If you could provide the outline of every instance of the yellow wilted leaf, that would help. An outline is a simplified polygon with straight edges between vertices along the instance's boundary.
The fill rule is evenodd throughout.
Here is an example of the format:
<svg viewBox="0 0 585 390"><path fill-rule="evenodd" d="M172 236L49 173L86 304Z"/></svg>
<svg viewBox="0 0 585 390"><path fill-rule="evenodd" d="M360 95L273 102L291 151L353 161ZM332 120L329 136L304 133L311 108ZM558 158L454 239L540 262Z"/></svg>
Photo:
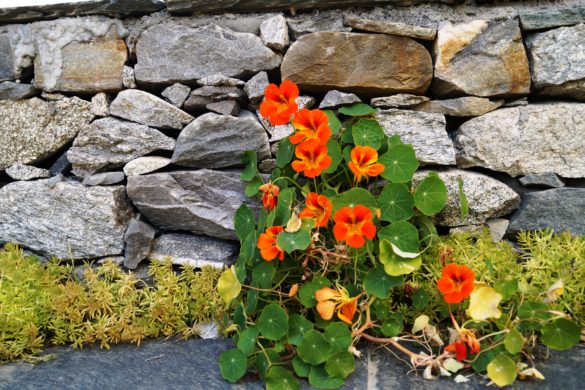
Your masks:
<svg viewBox="0 0 585 390"><path fill-rule="evenodd" d="M301 229L302 223L302 222L298 215L295 211L293 211L289 220L286 226L285 231L289 233L294 233Z"/></svg>
<svg viewBox="0 0 585 390"><path fill-rule="evenodd" d="M217 289L220 296L227 306L233 299L234 299L238 296L241 290L241 285L236 275L234 266L233 266L223 271L218 281L217 285Z"/></svg>
<svg viewBox="0 0 585 390"><path fill-rule="evenodd" d="M414 324L411 330L413 334L419 333L418 332L423 330L429 323L430 318L426 315L422 314L424 315L421 315L415 319Z"/></svg>
<svg viewBox="0 0 585 390"><path fill-rule="evenodd" d="M564 290L564 285L562 280L559 280L553 284L546 293L547 297L544 299L545 303L550 303L554 302L563 294Z"/></svg>
<svg viewBox="0 0 585 390"><path fill-rule="evenodd" d="M489 318L498 319L501 315L501 311L497 308L502 298L502 296L496 292L493 288L484 286L477 286L471 294L469 306L467 313L473 320L485 320Z"/></svg>

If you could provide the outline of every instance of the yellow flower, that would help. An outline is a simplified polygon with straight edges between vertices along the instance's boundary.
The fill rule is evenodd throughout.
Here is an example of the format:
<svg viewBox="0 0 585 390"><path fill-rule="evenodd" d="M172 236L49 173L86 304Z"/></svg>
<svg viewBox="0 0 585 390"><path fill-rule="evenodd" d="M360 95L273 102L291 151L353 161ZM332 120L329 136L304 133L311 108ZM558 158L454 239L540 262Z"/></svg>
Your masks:
<svg viewBox="0 0 585 390"><path fill-rule="evenodd" d="M351 325L354 316L357 309L357 301L360 296L353 297L349 297L349 294L345 288L338 286L336 290L328 287L321 288L315 292L315 297L318 302L317 307L317 311L324 320L330 320L333 316L334 312L337 312L338 318L344 322Z"/></svg>
<svg viewBox="0 0 585 390"><path fill-rule="evenodd" d="M485 286L476 286L470 296L469 308L467 309L467 313L473 320L485 320L489 318L498 319L501 315L501 311L497 308L502 298L502 296L496 292L493 288Z"/></svg>

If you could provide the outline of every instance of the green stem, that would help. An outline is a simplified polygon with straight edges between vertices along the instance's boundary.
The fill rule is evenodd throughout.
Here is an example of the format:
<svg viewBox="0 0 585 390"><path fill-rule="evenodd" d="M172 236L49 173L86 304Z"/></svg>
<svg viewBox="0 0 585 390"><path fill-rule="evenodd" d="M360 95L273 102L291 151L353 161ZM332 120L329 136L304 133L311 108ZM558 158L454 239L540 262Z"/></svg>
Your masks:
<svg viewBox="0 0 585 390"><path fill-rule="evenodd" d="M376 260L371 250L371 249L367 242L366 244L366 248L367 248L368 255L371 261L373 266L375 267L376 265Z"/></svg>

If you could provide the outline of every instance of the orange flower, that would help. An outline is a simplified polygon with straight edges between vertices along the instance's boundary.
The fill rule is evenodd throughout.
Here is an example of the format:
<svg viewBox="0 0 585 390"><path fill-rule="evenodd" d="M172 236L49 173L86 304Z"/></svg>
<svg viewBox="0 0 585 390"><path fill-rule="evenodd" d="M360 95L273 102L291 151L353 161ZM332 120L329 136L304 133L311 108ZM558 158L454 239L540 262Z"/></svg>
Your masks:
<svg viewBox="0 0 585 390"><path fill-rule="evenodd" d="M306 208L299 214L299 218L314 218L318 227L325 227L329 221L330 215L332 211L332 204L330 200L326 197L324 195L320 195L314 192L311 192L306 195L305 204L306 202Z"/></svg>
<svg viewBox="0 0 585 390"><path fill-rule="evenodd" d="M467 349L465 345L462 341L458 341L448 345L445 347L445 351L450 352L455 354L456 358L458 361L462 361L466 359L467 357Z"/></svg>
<svg viewBox="0 0 585 390"><path fill-rule="evenodd" d="M359 204L354 207L344 207L337 211L334 216L335 225L333 230L336 240L341 241L346 241L349 246L355 248L361 248L365 243L364 236L370 240L374 239L376 232L376 228L372 221L372 213L370 209Z"/></svg>
<svg viewBox="0 0 585 390"><path fill-rule="evenodd" d="M288 294L289 297L293 297L296 296L299 289L299 285L300 284L296 283L291 286L291 287Z"/></svg>
<svg viewBox="0 0 585 390"><path fill-rule="evenodd" d="M319 142L320 141L314 139L303 142L295 148L295 156L299 159L292 162L291 167L297 172L304 172L304 175L309 178L314 178L320 175L322 171L328 168L332 161L332 158L327 153L327 147Z"/></svg>
<svg viewBox="0 0 585 390"><path fill-rule="evenodd" d="M291 115L299 109L295 99L299 96L299 90L296 84L289 80L284 80L279 87L275 84L271 84L266 88L264 101L261 104L259 109L261 116L268 118L271 124L276 125L283 125L289 123Z"/></svg>
<svg viewBox="0 0 585 390"><path fill-rule="evenodd" d="M263 193L262 200L263 206L267 211L273 210L277 203L277 198L280 192L279 187L269 182L259 187L259 190Z"/></svg>
<svg viewBox="0 0 585 390"><path fill-rule="evenodd" d="M348 165L354 175L354 182L356 183L360 182L363 177L373 177L377 176L384 171L384 165L377 163L378 159L378 154L376 150L369 146L355 146L351 152L351 160Z"/></svg>
<svg viewBox="0 0 585 390"><path fill-rule="evenodd" d="M357 301L360 296L350 298L349 294L345 288L338 286L336 290L328 287L322 288L316 291L315 296L316 300L318 301L316 309L320 316L325 320L330 320L333 316L334 312L336 312L339 319L346 323L351 325L354 316L357 310Z"/></svg>
<svg viewBox="0 0 585 390"><path fill-rule="evenodd" d="M322 111L317 109L315 110L302 109L294 115L292 122L293 125L297 131L289 137L289 141L294 145L306 140L314 139L318 139L322 144L326 144L330 137L331 131L329 127L327 115Z"/></svg>
<svg viewBox="0 0 585 390"><path fill-rule="evenodd" d="M273 226L266 229L265 233L261 233L258 239L257 248L260 249L260 253L262 258L267 261L271 261L278 257L280 261L284 260L284 253L282 249L277 246L276 241L276 237L280 232L284 230L284 226Z"/></svg>
<svg viewBox="0 0 585 390"><path fill-rule="evenodd" d="M459 303L470 295L473 289L475 277L474 272L469 268L467 266L454 264L449 264L442 269L442 277L438 280L437 285L439 290L443 295L445 302L450 303Z"/></svg>
<svg viewBox="0 0 585 390"><path fill-rule="evenodd" d="M464 329L459 329L459 339L453 343L445 347L445 351L454 353L458 361L462 361L466 359L469 352L470 353L475 354L479 353L481 348L479 340L476 338L475 334L472 330Z"/></svg>

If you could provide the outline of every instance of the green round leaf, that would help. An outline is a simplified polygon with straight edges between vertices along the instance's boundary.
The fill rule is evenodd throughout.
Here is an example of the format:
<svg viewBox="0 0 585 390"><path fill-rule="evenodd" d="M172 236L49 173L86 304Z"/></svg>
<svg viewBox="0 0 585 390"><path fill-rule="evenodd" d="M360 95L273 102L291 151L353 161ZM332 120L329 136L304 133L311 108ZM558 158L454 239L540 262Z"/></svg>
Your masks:
<svg viewBox="0 0 585 390"><path fill-rule="evenodd" d="M328 117L329 123L329 127L331 130L332 134L337 134L341 128L342 125L340 121L336 116L334 112L330 110L325 110L323 111Z"/></svg>
<svg viewBox="0 0 585 390"><path fill-rule="evenodd" d="M501 354L496 357L488 364L487 368L487 372L489 379L493 381L497 386L501 387L506 386L511 384L515 381L517 374L517 370L515 362L511 358L504 354Z"/></svg>
<svg viewBox="0 0 585 390"><path fill-rule="evenodd" d="M261 353L257 354L257 357L255 362L255 366L261 378L264 380L270 367L275 364L281 362L280 356L276 350L269 348L271 349L266 349Z"/></svg>
<svg viewBox="0 0 585 390"><path fill-rule="evenodd" d="M247 313L252 313L255 311L257 304L258 300L259 290L255 289L251 288L253 289L248 289L246 296L246 304L245 309ZM251 285L254 287L258 288L257 284L253 282Z"/></svg>
<svg viewBox="0 0 585 390"><path fill-rule="evenodd" d="M430 173L427 177L420 182L415 191L414 199L415 205L424 215L431 216L436 214L444 208L447 202L448 194L447 189L443 181L435 174Z"/></svg>
<svg viewBox="0 0 585 390"><path fill-rule="evenodd" d="M278 142L278 150L276 156L276 165L280 168L284 168L291 160L294 154L295 146L290 142L288 137L287 137Z"/></svg>
<svg viewBox="0 0 585 390"><path fill-rule="evenodd" d="M383 268L379 267L375 268L372 268L367 274L364 280L364 287L368 293L373 295L379 298L389 298L392 287L401 286L404 282L402 277L397 277L391 276L386 273Z"/></svg>
<svg viewBox="0 0 585 390"><path fill-rule="evenodd" d="M244 190L245 195L249 197L253 197L259 193L259 187L263 184L262 180L259 176L255 176L247 185Z"/></svg>
<svg viewBox="0 0 585 390"><path fill-rule="evenodd" d="M527 301L518 307L518 317L523 320L531 319L535 319L546 320L551 317L549 313L547 313L548 305L542 302L531 301Z"/></svg>
<svg viewBox="0 0 585 390"><path fill-rule="evenodd" d="M383 228L378 231L378 236L380 240L385 239L389 241L401 250L401 251L413 253L417 253L419 249L419 242L418 229L410 223L405 221L397 221Z"/></svg>
<svg viewBox="0 0 585 390"><path fill-rule="evenodd" d="M244 163L244 168L240 176L241 180L246 182L252 180L257 174L257 158L256 151L252 150L249 150L243 153L242 160L243 165Z"/></svg>
<svg viewBox="0 0 585 390"><path fill-rule="evenodd" d="M332 158L332 161L328 168L323 171L325 173L332 173L336 171L339 164L342 162L343 158L340 146L338 142L334 139L330 139L327 143L327 151L328 155Z"/></svg>
<svg viewBox="0 0 585 390"><path fill-rule="evenodd" d="M246 358L242 352L236 349L231 349L221 353L219 361L220 367L220 372L223 378L232 383L234 383L242 377L246 372L246 367L247 363Z"/></svg>
<svg viewBox="0 0 585 390"><path fill-rule="evenodd" d="M580 328L575 322L562 318L558 318L553 321L544 325L541 329L541 342L546 346L552 349L559 350L565 350L571 348L579 342L580 336Z"/></svg>
<svg viewBox="0 0 585 390"><path fill-rule="evenodd" d="M290 233L283 231L277 234L276 243L278 247L279 247L287 253L291 253L297 250L305 250L309 245L311 241L311 236L309 231L304 230L300 230L294 233Z"/></svg>
<svg viewBox="0 0 585 390"><path fill-rule="evenodd" d="M517 329L513 329L507 333L504 342L505 347L508 352L512 354L516 354L521 351L524 344L524 339L521 333Z"/></svg>
<svg viewBox="0 0 585 390"><path fill-rule="evenodd" d="M351 333L346 324L341 322L331 322L325 329L324 335L326 340L330 344L332 353L343 351L347 351L350 346L352 342L352 338Z"/></svg>
<svg viewBox="0 0 585 390"><path fill-rule="evenodd" d="M271 214L274 216L272 221L269 220L271 226L279 225L280 226L285 226L290 218L291 214L292 204L294 198L296 194L294 188L286 188L280 192L277 203L276 207Z"/></svg>
<svg viewBox="0 0 585 390"><path fill-rule="evenodd" d="M403 326L403 315L399 313L393 313L387 316L382 325L380 329L383 335L387 337L393 337L397 336L401 333Z"/></svg>
<svg viewBox="0 0 585 390"><path fill-rule="evenodd" d="M272 281L275 274L275 270L273 262L263 262L253 268L252 273L252 278L253 282L256 282L258 287L264 289L270 288L272 285Z"/></svg>
<svg viewBox="0 0 585 390"><path fill-rule="evenodd" d="M420 256L412 259L407 259L399 257L395 254L392 248L392 244L386 239L380 239L380 250L379 259L384 265L384 269L387 274L393 276L399 276L409 274L420 268L422 264L422 260Z"/></svg>
<svg viewBox="0 0 585 390"><path fill-rule="evenodd" d="M327 278L319 277L315 277L311 282L306 283L301 286L298 292L298 296L301 303L304 307L309 308L316 306L317 302L315 298L315 292L319 289L323 287L330 287L330 282Z"/></svg>
<svg viewBox="0 0 585 390"><path fill-rule="evenodd" d="M241 351L244 355L248 356L250 354L254 351L259 331L258 331L257 327L253 326L245 329L241 332L239 334L237 345L237 349Z"/></svg>
<svg viewBox="0 0 585 390"><path fill-rule="evenodd" d="M300 358L308 364L315 365L325 362L331 353L331 347L324 335L319 332L314 330L311 330L306 333L304 340L298 345L297 350Z"/></svg>
<svg viewBox="0 0 585 390"><path fill-rule="evenodd" d="M303 361L299 356L295 356L292 360L292 365L295 372L297 376L304 378L308 377L310 372L311 366Z"/></svg>
<svg viewBox="0 0 585 390"><path fill-rule="evenodd" d="M423 309L428 306L430 298L424 288L421 287L414 293L412 297L413 305L415 309Z"/></svg>
<svg viewBox="0 0 585 390"><path fill-rule="evenodd" d="M300 390L300 384L298 380L289 371L282 367L278 366L272 366L269 370L265 378L266 390Z"/></svg>
<svg viewBox="0 0 585 390"><path fill-rule="evenodd" d="M247 237L249 233L255 230L255 225L256 223L254 215L251 209L247 205L243 203L236 212L234 220L234 225L238 239L242 242Z"/></svg>
<svg viewBox="0 0 585 390"><path fill-rule="evenodd" d="M414 214L414 198L407 186L401 183L390 183L384 187L378 199L378 204L381 211L381 215L380 219L385 221L394 222L411 218Z"/></svg>
<svg viewBox="0 0 585 390"><path fill-rule="evenodd" d="M347 106L339 108L338 111L340 113L349 116L363 116L373 114L377 110L368 105L363 103L358 103L351 106Z"/></svg>
<svg viewBox="0 0 585 390"><path fill-rule="evenodd" d="M381 174L382 177L395 183L405 183L411 181L419 165L414 149L411 145L396 145L398 146L393 146L384 154L380 157L378 162L384 165L385 169Z"/></svg>
<svg viewBox="0 0 585 390"><path fill-rule="evenodd" d="M353 355L346 351L341 351L343 352L338 352L330 356L327 360L325 365L325 369L328 374L333 377L346 378L355 370L355 363Z"/></svg>
<svg viewBox="0 0 585 390"><path fill-rule="evenodd" d="M264 307L257 322L257 326L261 334L267 339L276 341L287 335L288 331L288 316L282 307L275 303L273 303Z"/></svg>
<svg viewBox="0 0 585 390"><path fill-rule="evenodd" d="M515 294L518 289L518 283L517 279L512 279L510 280L500 280L496 281L494 285L494 289L498 294L502 295L503 300L506 300Z"/></svg>
<svg viewBox="0 0 585 390"><path fill-rule="evenodd" d="M377 150L381 147L385 134L383 130L378 121L371 119L361 119L353 126L352 131L353 140L355 145L365 146L369 146Z"/></svg>
<svg viewBox="0 0 585 390"><path fill-rule="evenodd" d="M332 204L333 208L333 214L343 207L354 207L359 204L363 205L373 210L377 209L377 202L368 190L361 188L353 188L336 196L331 199Z"/></svg>
<svg viewBox="0 0 585 390"><path fill-rule="evenodd" d="M309 381L310 385L318 389L336 389L344 385L344 380L340 378L336 377L331 377L324 369L323 365L311 367L309 375Z"/></svg>
<svg viewBox="0 0 585 390"><path fill-rule="evenodd" d="M313 329L313 323L309 321L301 315L298 314L294 314L289 317L289 323L288 342L293 345L297 345L301 343L304 338L305 334L309 331Z"/></svg>

